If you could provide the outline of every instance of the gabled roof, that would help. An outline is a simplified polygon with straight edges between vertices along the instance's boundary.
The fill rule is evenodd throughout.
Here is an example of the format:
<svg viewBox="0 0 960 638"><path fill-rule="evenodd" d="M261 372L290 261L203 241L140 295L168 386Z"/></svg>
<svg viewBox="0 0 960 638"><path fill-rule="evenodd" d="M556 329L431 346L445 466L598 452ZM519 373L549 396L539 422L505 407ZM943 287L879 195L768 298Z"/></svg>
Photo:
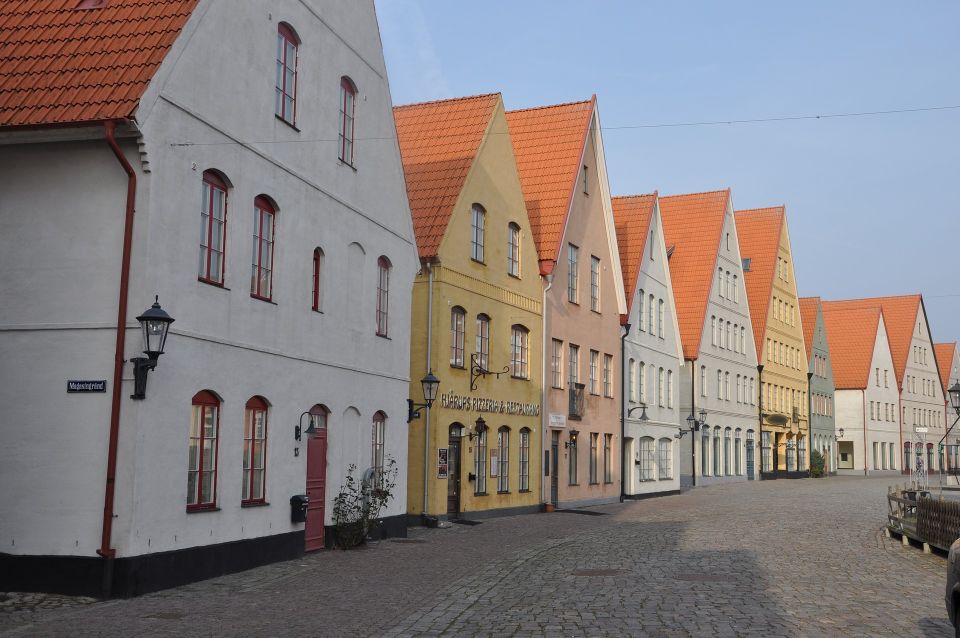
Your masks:
<svg viewBox="0 0 960 638"><path fill-rule="evenodd" d="M753 327L753 332L757 352L761 354L768 319L781 233L785 217L785 207L772 207L737 211L734 213L741 259L751 259L750 269L743 274Z"/></svg>
<svg viewBox="0 0 960 638"><path fill-rule="evenodd" d="M657 201L657 192L652 194L614 197L612 201L620 259L626 297L628 315L632 306L634 291L641 267L650 225Z"/></svg>
<svg viewBox="0 0 960 638"><path fill-rule="evenodd" d="M712 285L724 221L730 198L730 189L718 191L661 197L659 202L666 246L674 246L669 262L684 358L690 360L698 358L706 310Z"/></svg>
<svg viewBox="0 0 960 638"><path fill-rule="evenodd" d="M501 102L500 93L394 107L394 113L398 138L416 239L421 259L431 259L435 257L470 169L491 122L495 107Z"/></svg>
<svg viewBox="0 0 960 638"><path fill-rule="evenodd" d="M823 301L822 308L836 390L853 389L863 389L867 387L877 337L880 318L883 314L879 306L846 307L835 302Z"/></svg>
<svg viewBox="0 0 960 638"><path fill-rule="evenodd" d="M956 352L957 342L952 342L948 343L940 343L934 344L934 351L937 362L941 384L945 395L949 390L949 386L951 367Z"/></svg>
<svg viewBox="0 0 960 638"><path fill-rule="evenodd" d="M596 103L596 96L587 101L512 111L506 113L532 232L540 260L556 262L570 206L577 184L581 164Z"/></svg>
<svg viewBox="0 0 960 638"><path fill-rule="evenodd" d="M95 122L132 117L147 86L194 9L199 0L104 0L102 8L78 9L81 0L15 0L0 3L0 102L0 126L36 126Z"/></svg>
<svg viewBox="0 0 960 638"><path fill-rule="evenodd" d="M799 300L799 309L806 350L808 357L813 353L813 340L816 326L817 316L820 309L821 301L819 297L801 297Z"/></svg>
<svg viewBox="0 0 960 638"><path fill-rule="evenodd" d="M894 368L898 385L902 389L905 370L910 354L910 350L914 329L921 303L921 294L868 298L860 299L833 301L828 303L837 307L854 308L879 307L883 310L884 320L889 338Z"/></svg>

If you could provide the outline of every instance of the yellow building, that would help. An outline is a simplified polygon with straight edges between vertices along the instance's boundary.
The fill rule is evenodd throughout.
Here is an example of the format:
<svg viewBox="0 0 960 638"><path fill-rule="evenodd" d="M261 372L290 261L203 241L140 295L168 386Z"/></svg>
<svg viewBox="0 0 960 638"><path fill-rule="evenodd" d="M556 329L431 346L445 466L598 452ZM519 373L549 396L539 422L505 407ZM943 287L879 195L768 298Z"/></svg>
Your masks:
<svg viewBox="0 0 960 638"><path fill-rule="evenodd" d="M809 427L807 394L808 390L808 364L784 206L769 208L736 211L735 218L759 364L760 390L758 419L761 431L761 478L805 476L808 469Z"/></svg>
<svg viewBox="0 0 960 638"><path fill-rule="evenodd" d="M411 357L411 401L425 403L420 380L430 371L441 381L435 402L409 423L407 514L460 519L484 513L514 513L538 509L541 477L542 291L537 260L501 96L496 94L396 107L395 116L416 237L422 266L413 286Z"/></svg>

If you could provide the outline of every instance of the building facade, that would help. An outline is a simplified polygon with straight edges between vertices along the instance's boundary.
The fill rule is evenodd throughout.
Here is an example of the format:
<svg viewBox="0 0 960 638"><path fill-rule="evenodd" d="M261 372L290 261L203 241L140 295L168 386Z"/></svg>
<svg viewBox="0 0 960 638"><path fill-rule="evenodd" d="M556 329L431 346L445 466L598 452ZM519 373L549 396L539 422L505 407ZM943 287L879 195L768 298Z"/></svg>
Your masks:
<svg viewBox="0 0 960 638"><path fill-rule="evenodd" d="M810 427L811 451L818 450L824 458L824 472L830 474L836 473L836 458L834 453L836 438L834 410L835 388L829 346L819 297L805 297L799 299L799 310L808 360L808 370L809 386L807 398Z"/></svg>
<svg viewBox="0 0 960 638"><path fill-rule="evenodd" d="M422 267L414 283L410 399L416 403L424 402L420 380L430 371L441 380L438 399L409 424L409 470L407 510L410 515L456 519L539 510L541 473L542 303L538 264L501 97L497 94L396 107L397 128Z"/></svg>
<svg viewBox="0 0 960 638"><path fill-rule="evenodd" d="M679 492L680 485L678 460L680 423L680 368L683 360L674 298L657 194L612 198L624 283L628 304L622 354L622 393L621 402L624 422L625 496L631 498Z"/></svg>
<svg viewBox="0 0 960 638"><path fill-rule="evenodd" d="M939 370L940 381L946 396L944 400L945 454L945 470L952 474L958 474L960 469L960 431L954 426L959 416L950 404L949 389L960 382L960 353L956 342L934 344L935 353Z"/></svg>
<svg viewBox="0 0 960 638"><path fill-rule="evenodd" d="M393 458L399 471L394 496L383 513L386 533L405 535L410 292L417 260L373 1L339 5L278 0L269 9L249 0L229 2L143 2L134 18L124 3L106 3L92 10L16 8L4 25L4 42L15 43L8 68L31 66L5 104L23 103L3 113L0 154L4 201L0 249L22 275L0 285L7 301L0 310L0 392L9 406L6 434L15 442L0 451L8 488L0 499L0 533L9 540L0 559L3 586L125 596L290 557L331 544L332 503L351 465L383 476ZM142 400L133 400L133 359L144 347L135 317L155 300L176 319ZM86 42L66 69L49 44L80 33ZM290 497L308 493L307 523L293 521ZM76 98L97 93L99 100L77 104ZM105 46L124 49L104 59Z"/></svg>
<svg viewBox="0 0 960 638"><path fill-rule="evenodd" d="M684 362L680 375L680 416L688 431L681 440L680 487L759 479L757 404L759 388L757 360L730 190L704 193L661 197L660 202L671 277L675 296Z"/></svg>
<svg viewBox="0 0 960 638"><path fill-rule="evenodd" d="M507 112L507 116L543 280L545 372L543 422L545 463L542 500L558 507L580 506L614 501L620 498L620 423L619 386L620 319L626 309L596 98L590 101Z"/></svg>
<svg viewBox="0 0 960 638"><path fill-rule="evenodd" d="M807 357L799 311L799 305L785 207L777 207L737 211L735 216L747 293L749 300L760 373L759 390L761 445L761 472L766 478L807 476L809 447L809 422L807 398Z"/></svg>

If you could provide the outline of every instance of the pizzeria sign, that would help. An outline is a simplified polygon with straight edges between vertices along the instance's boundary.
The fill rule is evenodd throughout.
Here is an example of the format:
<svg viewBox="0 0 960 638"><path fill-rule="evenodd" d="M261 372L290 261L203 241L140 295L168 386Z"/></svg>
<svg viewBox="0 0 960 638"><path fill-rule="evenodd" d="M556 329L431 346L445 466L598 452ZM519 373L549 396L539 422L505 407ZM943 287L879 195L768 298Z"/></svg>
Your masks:
<svg viewBox="0 0 960 638"><path fill-rule="evenodd" d="M482 412L526 416L540 416L540 404L534 403L524 403L513 401L506 401L482 397L478 397L450 394L441 394L439 402L442 408L475 412Z"/></svg>

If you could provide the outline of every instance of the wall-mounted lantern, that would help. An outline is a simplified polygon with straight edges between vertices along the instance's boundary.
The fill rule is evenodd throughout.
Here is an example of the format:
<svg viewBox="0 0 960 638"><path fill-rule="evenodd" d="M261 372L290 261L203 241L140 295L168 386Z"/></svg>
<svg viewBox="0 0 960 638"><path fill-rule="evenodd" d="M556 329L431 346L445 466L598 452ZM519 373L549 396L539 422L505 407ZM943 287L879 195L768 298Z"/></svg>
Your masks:
<svg viewBox="0 0 960 638"><path fill-rule="evenodd" d="M164 353L165 344L170 324L175 320L162 309L158 302L158 296L155 296L155 302L144 313L137 317L142 329L145 357L137 357L130 360L134 367L134 393L131 398L137 400L144 400L148 372L156 368L159 356Z"/></svg>
<svg viewBox="0 0 960 638"><path fill-rule="evenodd" d="M436 398L440 382L438 378L432 374L432 371L428 371L427 375L421 380L422 389L425 401L423 404L419 404L410 399L407 400L408 404L408 416L407 423L421 416L421 409L431 407Z"/></svg>

